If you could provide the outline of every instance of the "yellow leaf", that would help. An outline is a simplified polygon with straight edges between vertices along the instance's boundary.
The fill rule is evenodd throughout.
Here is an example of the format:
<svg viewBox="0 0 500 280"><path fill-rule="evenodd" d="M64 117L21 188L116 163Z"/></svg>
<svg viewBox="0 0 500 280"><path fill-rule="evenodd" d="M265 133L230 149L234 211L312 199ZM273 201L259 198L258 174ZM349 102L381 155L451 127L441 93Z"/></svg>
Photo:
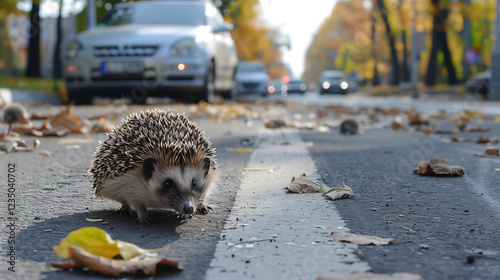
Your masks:
<svg viewBox="0 0 500 280"><path fill-rule="evenodd" d="M105 231L96 227L84 227L69 233L67 237L61 241L61 243L57 246L51 248L60 258L68 258L69 256L68 250L69 246L76 246L92 254L108 258L113 258L119 255L124 259L127 260L139 255L149 252L158 251L156 250L146 250L140 248L134 244L118 240L117 241L113 240L109 234Z"/></svg>

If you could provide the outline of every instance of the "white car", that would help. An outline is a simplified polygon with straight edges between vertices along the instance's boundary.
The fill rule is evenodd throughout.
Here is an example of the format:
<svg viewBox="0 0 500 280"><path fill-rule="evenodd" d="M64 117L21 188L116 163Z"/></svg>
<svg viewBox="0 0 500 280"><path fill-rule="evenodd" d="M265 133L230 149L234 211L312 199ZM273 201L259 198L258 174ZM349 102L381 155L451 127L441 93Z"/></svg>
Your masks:
<svg viewBox="0 0 500 280"><path fill-rule="evenodd" d="M251 62L246 61L240 62L237 66L235 76L236 89L237 95L258 94L263 95L267 95L268 91L269 75L266 66L261 62Z"/></svg>
<svg viewBox="0 0 500 280"><path fill-rule="evenodd" d="M135 103L144 103L148 96L168 97L196 102L201 100L210 101L215 93L221 93L229 96L233 91L235 67L238 61L235 44L230 34L232 25L224 21L222 16L211 0L197 1L161 1L118 3L99 21L98 28L80 33L67 47L64 62L64 78L70 101L77 103L90 103L93 96L118 97L130 97Z"/></svg>

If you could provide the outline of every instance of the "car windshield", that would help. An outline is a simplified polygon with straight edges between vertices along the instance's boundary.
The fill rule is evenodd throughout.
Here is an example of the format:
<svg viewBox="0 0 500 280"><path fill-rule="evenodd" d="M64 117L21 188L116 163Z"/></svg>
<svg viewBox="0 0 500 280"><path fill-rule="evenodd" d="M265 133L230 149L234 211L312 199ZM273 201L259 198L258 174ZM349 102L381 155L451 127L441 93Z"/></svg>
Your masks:
<svg viewBox="0 0 500 280"><path fill-rule="evenodd" d="M237 71L240 72L266 72L265 68L261 65L257 64L241 64L237 66Z"/></svg>
<svg viewBox="0 0 500 280"><path fill-rule="evenodd" d="M145 24L156 24L179 25L199 26L207 24L203 6L195 5L166 5L148 5L126 6L119 6L114 8L103 17L98 26L108 26L127 25L132 24L136 25Z"/></svg>

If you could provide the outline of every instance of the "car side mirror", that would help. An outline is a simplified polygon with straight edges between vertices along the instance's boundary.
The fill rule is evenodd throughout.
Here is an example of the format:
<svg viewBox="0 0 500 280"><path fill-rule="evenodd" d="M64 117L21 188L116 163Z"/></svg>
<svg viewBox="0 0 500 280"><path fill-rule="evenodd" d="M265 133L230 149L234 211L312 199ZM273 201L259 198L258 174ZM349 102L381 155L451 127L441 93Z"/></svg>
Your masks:
<svg viewBox="0 0 500 280"><path fill-rule="evenodd" d="M235 27L231 24L227 22L222 23L224 24L219 25L213 29L213 33L225 32L232 31L234 28Z"/></svg>

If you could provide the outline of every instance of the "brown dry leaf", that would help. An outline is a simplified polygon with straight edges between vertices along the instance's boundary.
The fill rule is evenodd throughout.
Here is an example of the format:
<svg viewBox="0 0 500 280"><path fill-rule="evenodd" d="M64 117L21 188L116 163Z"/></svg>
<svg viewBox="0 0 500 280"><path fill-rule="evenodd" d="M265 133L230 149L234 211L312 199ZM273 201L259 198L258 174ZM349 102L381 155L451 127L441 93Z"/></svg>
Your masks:
<svg viewBox="0 0 500 280"><path fill-rule="evenodd" d="M309 193L318 192L320 189L321 185L316 182L313 181L303 177L298 177L300 178L293 178L291 182L288 187L284 188L286 189L291 193Z"/></svg>
<svg viewBox="0 0 500 280"><path fill-rule="evenodd" d="M394 239L392 238L382 238L375 236L360 234L354 234L342 232L332 232L330 236L328 237L347 243L351 243L359 245L377 245L377 246L381 245L394 244Z"/></svg>
<svg viewBox="0 0 500 280"><path fill-rule="evenodd" d="M423 130L423 134L426 136L427 136L432 133L435 133L434 129L430 127L427 127L427 128Z"/></svg>
<svg viewBox="0 0 500 280"><path fill-rule="evenodd" d="M429 121L427 120L425 121L420 119L420 116L417 114L412 114L414 115L410 115L409 125L429 125Z"/></svg>
<svg viewBox="0 0 500 280"><path fill-rule="evenodd" d="M489 143L489 139L485 138L482 137L482 136L478 136L480 137L476 140L476 143L480 144L484 144Z"/></svg>
<svg viewBox="0 0 500 280"><path fill-rule="evenodd" d="M488 147L484 152L475 154L476 156L483 157L500 157L500 154L499 147L493 146L492 147Z"/></svg>
<svg viewBox="0 0 500 280"><path fill-rule="evenodd" d="M406 131L408 131L408 128L404 125L398 122L394 121L393 121L391 126L392 130L397 131L400 129Z"/></svg>
<svg viewBox="0 0 500 280"><path fill-rule="evenodd" d="M97 119L97 124L92 127L91 132L92 133L106 133L110 132L113 129L114 125L107 121L106 117L101 117Z"/></svg>
<svg viewBox="0 0 500 280"><path fill-rule="evenodd" d="M430 161L421 161L417 163L412 173L417 173L421 175L444 176L463 176L465 173L463 168L459 166L450 166L448 159L437 158L433 157Z"/></svg>
<svg viewBox="0 0 500 280"><path fill-rule="evenodd" d="M33 112L30 119L33 120L44 120L48 118L49 114L36 112Z"/></svg>
<svg viewBox="0 0 500 280"><path fill-rule="evenodd" d="M452 137L449 139L453 142L468 142L469 140L467 138L463 137Z"/></svg>
<svg viewBox="0 0 500 280"><path fill-rule="evenodd" d="M70 112L71 106L72 105L68 105L65 110L61 111L58 115L50 116L49 115L48 120L50 124L53 128L67 128L69 131L69 133L86 133L87 129L85 125L78 116Z"/></svg>
<svg viewBox="0 0 500 280"><path fill-rule="evenodd" d="M416 274L410 273L403 273L383 274L379 274L367 272L355 272L350 275L336 276L320 276L315 280L425 280L421 276Z"/></svg>
<svg viewBox="0 0 500 280"><path fill-rule="evenodd" d="M249 153L253 152L253 148L227 148L228 152L229 151L244 153Z"/></svg>
<svg viewBox="0 0 500 280"><path fill-rule="evenodd" d="M489 127L485 127L477 126L478 127L474 127L466 128L465 131L470 132L489 132L490 130L490 128Z"/></svg>
<svg viewBox="0 0 500 280"><path fill-rule="evenodd" d="M75 246L70 246L68 249L70 258L74 260L75 264L59 263L51 263L52 266L58 268L87 267L92 270L99 273L116 277L120 277L124 274L136 275L139 271L144 274L149 276L154 274L155 276L158 265L163 265L174 268L178 270L181 270L178 263L164 258L160 260L139 260L135 261L131 260L117 260L95 255L88 252Z"/></svg>

